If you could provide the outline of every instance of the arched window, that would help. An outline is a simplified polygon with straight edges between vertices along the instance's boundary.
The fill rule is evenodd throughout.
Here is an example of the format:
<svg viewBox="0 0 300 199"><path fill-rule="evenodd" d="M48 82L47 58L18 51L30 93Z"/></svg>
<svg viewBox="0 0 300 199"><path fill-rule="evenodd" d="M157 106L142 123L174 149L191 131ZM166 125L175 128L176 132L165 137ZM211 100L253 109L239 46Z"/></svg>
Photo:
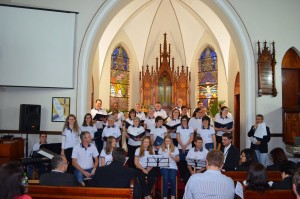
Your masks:
<svg viewBox="0 0 300 199"><path fill-rule="evenodd" d="M129 106L129 59L127 53L122 46L119 46L114 49L112 56L111 69L110 91L110 105L112 105L114 101L119 103L119 110L127 113Z"/></svg>
<svg viewBox="0 0 300 199"><path fill-rule="evenodd" d="M217 101L218 95L218 76L217 57L216 52L210 47L206 47L201 54L198 63L199 68L198 75L198 100L201 100L204 104L204 106L208 107L210 103Z"/></svg>

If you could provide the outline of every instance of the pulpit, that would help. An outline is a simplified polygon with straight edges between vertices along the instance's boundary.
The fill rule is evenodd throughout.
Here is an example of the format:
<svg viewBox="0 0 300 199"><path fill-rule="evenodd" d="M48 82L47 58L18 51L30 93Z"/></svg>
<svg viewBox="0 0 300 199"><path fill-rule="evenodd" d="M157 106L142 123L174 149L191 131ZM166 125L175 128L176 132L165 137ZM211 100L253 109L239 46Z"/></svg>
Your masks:
<svg viewBox="0 0 300 199"><path fill-rule="evenodd" d="M14 139L10 140L4 139L0 139L0 165L6 162L17 160L22 160L20 159L24 157L24 139L20 138L21 139Z"/></svg>
<svg viewBox="0 0 300 199"><path fill-rule="evenodd" d="M148 106L156 103L154 102L159 101L164 109L169 110L176 106L177 99L181 98L184 106L190 107L190 94L189 90L190 78L190 73L188 67L181 66L176 68L175 70L174 63L175 58L171 58L171 44L169 44L169 52L167 49L167 35L165 32L164 36L163 51L160 43L160 55L156 59L156 67L151 66L151 68L147 65L144 69L144 65L142 68L142 72L140 72L141 99L141 101L144 106Z"/></svg>

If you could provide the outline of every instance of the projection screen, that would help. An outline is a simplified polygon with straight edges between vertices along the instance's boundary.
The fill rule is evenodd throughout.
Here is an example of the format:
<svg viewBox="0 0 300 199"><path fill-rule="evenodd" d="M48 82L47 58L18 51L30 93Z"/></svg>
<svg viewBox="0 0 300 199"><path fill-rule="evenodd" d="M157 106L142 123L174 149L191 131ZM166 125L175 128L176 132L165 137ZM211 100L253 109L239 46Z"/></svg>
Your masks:
<svg viewBox="0 0 300 199"><path fill-rule="evenodd" d="M79 13L41 9L0 5L0 86L15 86L38 87L61 88L74 88L74 73L75 69L74 62L75 33L76 21L76 14Z"/></svg>

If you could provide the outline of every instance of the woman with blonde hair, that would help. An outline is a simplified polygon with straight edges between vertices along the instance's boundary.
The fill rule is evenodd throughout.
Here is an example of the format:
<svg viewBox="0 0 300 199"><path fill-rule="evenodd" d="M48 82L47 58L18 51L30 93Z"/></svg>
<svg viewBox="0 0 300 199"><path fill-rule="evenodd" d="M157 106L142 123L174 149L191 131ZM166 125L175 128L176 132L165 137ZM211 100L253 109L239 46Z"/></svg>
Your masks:
<svg viewBox="0 0 300 199"><path fill-rule="evenodd" d="M102 149L99 159L100 165L98 166L104 166L110 164L112 161L112 153L114 149L115 149L117 144L116 139L114 136L109 136L107 139L105 148Z"/></svg>
<svg viewBox="0 0 300 199"><path fill-rule="evenodd" d="M175 199L176 193L176 179L178 168L176 162L179 162L179 152L178 148L174 145L171 136L167 135L164 137L164 141L161 147L158 152L158 154L163 155L168 158L169 158L169 167L162 167L160 168L161 174L163 178L163 195L164 199L168 198L168 184L170 181L171 187L171 199Z"/></svg>
<svg viewBox="0 0 300 199"><path fill-rule="evenodd" d="M73 148L76 144L80 143L80 138L79 136L81 132L75 115L71 114L66 118L62 132L62 140L61 151L61 155L63 155L66 157L68 162L70 163L72 162L72 157L71 159ZM68 168L67 172L72 173L74 172L74 167L70 164Z"/></svg>
<svg viewBox="0 0 300 199"><path fill-rule="evenodd" d="M143 195L144 195L145 199L151 199L151 191L154 185L155 181L156 173L154 168L152 167L147 166L147 160L149 156L154 155L154 150L151 142L150 137L146 136L148 137L144 137L139 148L136 149L134 162L137 169L138 180L141 186Z"/></svg>

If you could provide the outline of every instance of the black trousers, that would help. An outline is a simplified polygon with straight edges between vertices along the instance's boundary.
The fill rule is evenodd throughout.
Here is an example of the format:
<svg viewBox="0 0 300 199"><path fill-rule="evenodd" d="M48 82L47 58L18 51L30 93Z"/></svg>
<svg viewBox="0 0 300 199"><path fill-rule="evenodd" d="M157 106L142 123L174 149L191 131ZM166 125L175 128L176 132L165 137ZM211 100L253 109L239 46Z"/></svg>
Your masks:
<svg viewBox="0 0 300 199"><path fill-rule="evenodd" d="M129 159L128 160L128 166L131 168L136 168L135 163L134 165L135 152L138 147L139 149L139 146L135 146L127 145L128 149L128 155Z"/></svg>
<svg viewBox="0 0 300 199"><path fill-rule="evenodd" d="M140 184L142 191L144 197L147 196L151 195L151 191L155 183L156 179L156 169L154 168L153 167L147 175L142 171L143 170L137 169L138 180Z"/></svg>
<svg viewBox="0 0 300 199"><path fill-rule="evenodd" d="M73 148L68 148L64 150L65 156L69 164L68 165L67 172L73 174L74 172L74 168L72 164L72 154Z"/></svg>

